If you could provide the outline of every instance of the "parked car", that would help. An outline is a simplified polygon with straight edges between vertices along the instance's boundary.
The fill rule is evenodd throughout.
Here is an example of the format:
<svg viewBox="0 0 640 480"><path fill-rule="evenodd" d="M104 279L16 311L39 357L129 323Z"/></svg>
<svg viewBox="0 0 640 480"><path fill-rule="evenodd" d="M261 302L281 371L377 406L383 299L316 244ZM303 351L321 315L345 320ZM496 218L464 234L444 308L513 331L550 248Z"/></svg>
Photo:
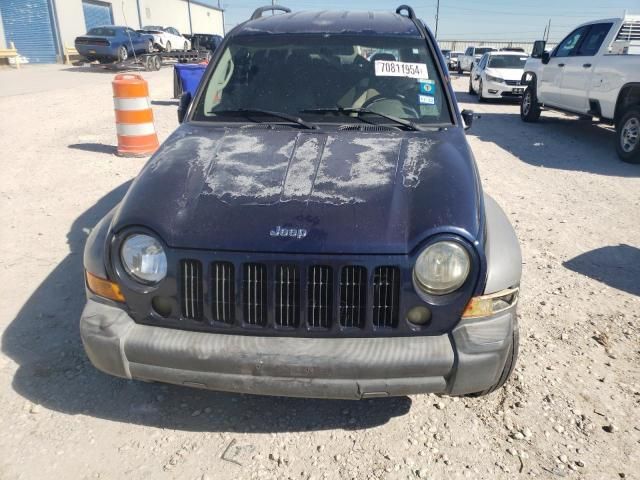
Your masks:
<svg viewBox="0 0 640 480"><path fill-rule="evenodd" d="M616 130L616 150L621 160L632 163L640 163L640 34L640 16L628 16L621 18L593 21L580 25L568 35L550 52L544 51L545 43L541 41L535 42L533 56L526 62L523 82L528 85L522 99L521 118L526 122L534 122L539 119L542 109L553 109L598 119L602 122L614 125Z"/></svg>
<svg viewBox="0 0 640 480"><path fill-rule="evenodd" d="M521 273L521 255L516 235L503 211L484 189L464 132L472 123L472 112L460 110L432 34L408 6L370 16L347 12L324 12L320 23L316 11L261 16L266 10L291 11L283 7L258 8L250 20L232 29L193 97L186 91L180 99L179 126L142 170L121 203L92 230L85 247L84 263L88 298L79 326L87 355L97 368L120 377L255 394L355 399L434 392L453 395L489 393L505 384L514 367L518 351L517 299ZM379 51L368 60L358 52Z"/></svg>
<svg viewBox="0 0 640 480"><path fill-rule="evenodd" d="M91 28L86 34L75 39L75 47L79 54L89 61L99 60L102 61L124 61L134 54L149 53L153 51L153 37L136 31L128 27L122 26L104 26Z"/></svg>
<svg viewBox="0 0 640 480"><path fill-rule="evenodd" d="M479 102L483 102L489 99L520 98L525 90L521 83L527 56L521 53L504 51L485 53L479 62L472 69L469 81L469 93L478 95Z"/></svg>
<svg viewBox="0 0 640 480"><path fill-rule="evenodd" d="M198 50L208 50L214 52L221 43L222 43L223 37L219 35L211 34L195 34L191 35L185 35L191 42L191 48Z"/></svg>
<svg viewBox="0 0 640 480"><path fill-rule="evenodd" d="M153 35L154 47L160 50L169 52L175 50L182 50L186 51L191 49L191 41L187 38L180 34L178 30L172 27L152 26L146 26L138 32Z"/></svg>
<svg viewBox="0 0 640 480"><path fill-rule="evenodd" d="M490 47L481 47L469 46L466 50L464 54L458 57L458 73L461 74L466 71L471 71L475 63L486 53L492 51L496 51L497 49Z"/></svg>
<svg viewBox="0 0 640 480"><path fill-rule="evenodd" d="M449 53L449 57L447 63L448 67L450 71L457 71L459 66L459 57L465 52L452 51Z"/></svg>

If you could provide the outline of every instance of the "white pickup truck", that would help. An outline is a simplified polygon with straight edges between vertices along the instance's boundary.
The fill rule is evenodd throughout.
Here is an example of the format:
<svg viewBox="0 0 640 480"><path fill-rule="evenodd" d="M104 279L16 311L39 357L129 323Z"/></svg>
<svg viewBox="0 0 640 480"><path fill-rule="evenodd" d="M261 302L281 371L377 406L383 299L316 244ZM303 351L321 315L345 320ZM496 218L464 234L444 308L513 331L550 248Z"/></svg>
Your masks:
<svg viewBox="0 0 640 480"><path fill-rule="evenodd" d="M598 119L603 122L615 125L617 137L616 142L617 153L622 160L631 163L640 163L640 16L627 16L622 18L593 21L579 26L566 37L550 52L544 50L545 44L542 40L535 42L532 57L526 62L522 82L527 88L523 96L520 111L522 120L526 122L538 121L542 109L554 109Z"/></svg>

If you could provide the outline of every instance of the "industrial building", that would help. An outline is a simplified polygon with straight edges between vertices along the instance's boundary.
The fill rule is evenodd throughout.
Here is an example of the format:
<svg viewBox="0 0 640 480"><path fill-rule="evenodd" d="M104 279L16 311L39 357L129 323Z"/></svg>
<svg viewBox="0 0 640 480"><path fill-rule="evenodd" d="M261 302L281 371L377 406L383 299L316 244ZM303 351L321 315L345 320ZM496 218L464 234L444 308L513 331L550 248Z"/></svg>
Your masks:
<svg viewBox="0 0 640 480"><path fill-rule="evenodd" d="M183 34L200 33L224 35L224 13L217 0L22 0L0 0L0 48L7 48L12 41L21 56L21 62L34 63L53 63L61 61L65 45L73 46L74 39L93 27L103 25L125 25L135 29L148 25L172 26Z"/></svg>

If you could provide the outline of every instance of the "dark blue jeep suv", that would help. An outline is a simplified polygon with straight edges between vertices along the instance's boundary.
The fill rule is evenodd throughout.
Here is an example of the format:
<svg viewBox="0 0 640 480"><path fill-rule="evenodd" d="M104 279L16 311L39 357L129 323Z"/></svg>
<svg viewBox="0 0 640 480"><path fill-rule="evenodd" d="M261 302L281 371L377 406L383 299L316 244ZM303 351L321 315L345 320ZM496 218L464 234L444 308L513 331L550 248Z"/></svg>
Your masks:
<svg viewBox="0 0 640 480"><path fill-rule="evenodd" d="M84 261L88 301L81 319L81 335L87 354L97 368L116 376L220 390L260 394L353 399L430 392L456 395L489 393L504 384L515 365L518 347L516 310L521 272L520 249L512 227L500 207L484 192L464 131L473 118L471 112L459 112L444 60L431 33L407 5L392 13L348 12L295 12L279 6L259 8L250 20L232 29L216 52L194 97L183 95L178 116L182 123L141 171L122 202L95 227L87 242ZM283 14L263 16L262 12L273 9Z"/></svg>

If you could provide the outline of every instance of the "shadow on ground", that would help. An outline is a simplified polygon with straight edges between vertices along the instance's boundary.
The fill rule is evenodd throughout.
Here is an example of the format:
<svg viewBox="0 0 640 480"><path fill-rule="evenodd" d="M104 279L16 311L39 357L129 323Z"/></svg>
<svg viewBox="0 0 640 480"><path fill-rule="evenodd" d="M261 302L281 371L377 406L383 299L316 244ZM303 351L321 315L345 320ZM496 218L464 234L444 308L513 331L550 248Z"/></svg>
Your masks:
<svg viewBox="0 0 640 480"><path fill-rule="evenodd" d="M483 141L494 143L526 163L536 166L573 171L582 171L601 175L627 177L640 177L640 166L622 162L616 154L615 145L616 138L613 127L597 124L587 120L568 115L544 112L538 123L525 123L520 119L518 102L498 100L485 104L479 104L476 96L470 94L465 91L456 91L456 97L459 102L477 105L465 105L465 107L476 111L482 117L475 120L468 134L477 137ZM489 113L482 111L488 106L493 110Z"/></svg>
<svg viewBox="0 0 640 480"><path fill-rule="evenodd" d="M80 341L78 323L84 303L84 286L82 276L82 251L89 230L122 199L130 183L126 183L111 192L77 218L68 234L69 253L37 288L2 335L2 351L19 365L12 384L15 391L30 401L56 411L72 415L81 414L116 421L172 429L195 431L256 432L303 431L341 428L346 429L361 429L385 424L393 417L407 414L412 404L408 397L369 400L359 402L263 397L196 390L184 387L136 382L111 377L96 370L87 360Z"/></svg>
<svg viewBox="0 0 640 480"><path fill-rule="evenodd" d="M74 144L68 145L68 148L76 150L80 150L95 153L115 154L117 150L116 146L98 143L80 143L78 144Z"/></svg>
<svg viewBox="0 0 640 480"><path fill-rule="evenodd" d="M566 268L599 281L609 286L640 297L640 249L628 245L622 244L617 246L606 246L585 253L563 263Z"/></svg>

